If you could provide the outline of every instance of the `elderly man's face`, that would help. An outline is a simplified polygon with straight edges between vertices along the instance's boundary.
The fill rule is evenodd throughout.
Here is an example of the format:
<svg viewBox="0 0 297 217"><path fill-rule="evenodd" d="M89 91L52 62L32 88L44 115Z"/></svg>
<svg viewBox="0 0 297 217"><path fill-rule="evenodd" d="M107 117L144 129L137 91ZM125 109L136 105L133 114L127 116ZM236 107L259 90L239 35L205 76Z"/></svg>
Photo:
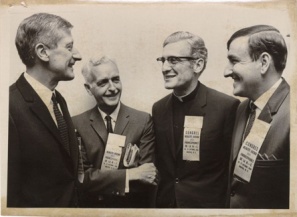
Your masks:
<svg viewBox="0 0 297 217"><path fill-rule="evenodd" d="M80 53L75 49L73 44L74 44L72 36L70 30L69 31L63 30L59 30L59 35L62 35L61 39L57 42L57 46L53 48L48 48L47 52L48 52L49 57L48 68L54 78L54 80L61 81L71 80L74 78L73 67L76 61L80 61L81 59Z"/></svg>
<svg viewBox="0 0 297 217"><path fill-rule="evenodd" d="M261 63L259 60L253 61L249 54L248 41L248 37L240 37L232 41L229 48L228 55L229 62L225 70L224 75L226 77L230 77L234 80L233 87L234 87L233 94L237 96L247 97L253 100L257 96L258 90L261 85L262 80L261 73Z"/></svg>
<svg viewBox="0 0 297 217"><path fill-rule="evenodd" d="M93 80L90 85L88 89L89 93L94 96L100 109L107 113L111 112L115 109L119 102L121 97L122 85L120 79L118 68L115 64L111 62L107 62L99 65L91 69L93 77Z"/></svg>
<svg viewBox="0 0 297 217"><path fill-rule="evenodd" d="M194 71L193 66L194 63L189 60L183 60L173 65L169 64L167 60L163 63L162 70L165 83L165 89L174 89L174 91L180 95L184 95L188 94L188 91L193 84L197 82L197 78ZM176 42L167 44L163 49L163 58L174 57L192 57L191 52L191 46L187 41L183 40Z"/></svg>

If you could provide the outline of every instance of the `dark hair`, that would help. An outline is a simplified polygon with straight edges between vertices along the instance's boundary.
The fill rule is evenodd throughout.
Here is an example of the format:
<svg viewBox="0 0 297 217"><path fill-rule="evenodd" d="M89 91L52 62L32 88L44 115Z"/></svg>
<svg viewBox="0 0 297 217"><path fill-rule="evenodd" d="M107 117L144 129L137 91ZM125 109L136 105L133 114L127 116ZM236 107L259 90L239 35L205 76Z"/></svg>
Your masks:
<svg viewBox="0 0 297 217"><path fill-rule="evenodd" d="M173 33L166 38L163 44L163 48L164 47L168 44L176 42L183 40L186 40L191 46L191 52L194 57L201 58L204 60L204 66L202 71L205 69L207 61L208 53L207 49L205 46L205 44L202 38L189 32L183 31L180 31Z"/></svg>
<svg viewBox="0 0 297 217"><path fill-rule="evenodd" d="M69 31L73 27L71 23L64 19L58 16L51 14L43 13L39 13L31 16L23 20L20 24L17 31L15 42L19 55L22 61L26 66L31 67L35 64L35 60L36 56L35 51L35 47L38 43L42 43L50 47L55 47L62 36L57 32L62 29Z"/></svg>
<svg viewBox="0 0 297 217"><path fill-rule="evenodd" d="M249 41L248 39L249 47L249 54L254 61L258 59L263 52L269 53L272 57L274 64L276 70L281 73L284 69L286 65L287 55L287 48L284 39L280 33L279 30L272 26L266 25L257 25L241 29L233 34L230 38L227 43L227 49L229 50L230 45L233 40L240 37L249 36Z"/></svg>

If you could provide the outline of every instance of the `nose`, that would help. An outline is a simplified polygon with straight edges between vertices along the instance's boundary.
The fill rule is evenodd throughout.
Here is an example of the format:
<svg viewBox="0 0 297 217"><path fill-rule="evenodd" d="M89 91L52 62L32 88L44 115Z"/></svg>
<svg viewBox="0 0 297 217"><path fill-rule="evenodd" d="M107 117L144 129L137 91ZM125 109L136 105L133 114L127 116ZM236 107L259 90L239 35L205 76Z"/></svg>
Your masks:
<svg viewBox="0 0 297 217"><path fill-rule="evenodd" d="M109 81L109 90L111 91L115 91L116 89L115 84L111 81Z"/></svg>
<svg viewBox="0 0 297 217"><path fill-rule="evenodd" d="M82 58L79 52L76 48L73 48L73 55L72 55L75 60L75 61L79 61L83 59Z"/></svg>
<svg viewBox="0 0 297 217"><path fill-rule="evenodd" d="M166 59L162 65L162 70L163 72L170 71L172 68L168 61Z"/></svg>
<svg viewBox="0 0 297 217"><path fill-rule="evenodd" d="M229 63L225 68L224 73L224 77L226 77L226 78L232 75L233 74L233 70L231 64Z"/></svg>

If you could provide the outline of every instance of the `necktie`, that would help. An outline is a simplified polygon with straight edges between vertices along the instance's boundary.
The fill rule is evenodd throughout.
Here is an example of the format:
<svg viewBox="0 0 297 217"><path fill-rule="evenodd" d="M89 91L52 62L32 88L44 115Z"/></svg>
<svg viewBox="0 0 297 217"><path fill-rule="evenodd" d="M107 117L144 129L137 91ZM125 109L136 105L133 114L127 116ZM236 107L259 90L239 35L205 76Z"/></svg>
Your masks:
<svg viewBox="0 0 297 217"><path fill-rule="evenodd" d="M248 124L247 124L243 139L243 142L248 135L249 134L255 120L256 114L256 110L257 106L252 102L250 104L250 112Z"/></svg>
<svg viewBox="0 0 297 217"><path fill-rule="evenodd" d="M53 94L52 96L53 108L57 123L59 132L63 143L64 148L70 153L69 146L69 144L68 131L66 122L60 111L58 107L58 103L56 99L56 96Z"/></svg>
<svg viewBox="0 0 297 217"><path fill-rule="evenodd" d="M105 118L107 122L107 129L108 133L113 133L112 125L111 120L111 118L108 114Z"/></svg>

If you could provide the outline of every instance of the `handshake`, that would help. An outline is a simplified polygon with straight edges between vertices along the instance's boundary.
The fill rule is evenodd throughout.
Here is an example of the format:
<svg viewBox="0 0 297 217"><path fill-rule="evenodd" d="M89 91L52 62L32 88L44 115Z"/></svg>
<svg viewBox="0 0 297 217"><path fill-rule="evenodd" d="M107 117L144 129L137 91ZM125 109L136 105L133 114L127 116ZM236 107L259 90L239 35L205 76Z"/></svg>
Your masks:
<svg viewBox="0 0 297 217"><path fill-rule="evenodd" d="M130 181L134 180L138 180L144 183L155 185L157 185L158 181L158 172L156 168L153 163L146 163L136 168L129 169L129 179Z"/></svg>

